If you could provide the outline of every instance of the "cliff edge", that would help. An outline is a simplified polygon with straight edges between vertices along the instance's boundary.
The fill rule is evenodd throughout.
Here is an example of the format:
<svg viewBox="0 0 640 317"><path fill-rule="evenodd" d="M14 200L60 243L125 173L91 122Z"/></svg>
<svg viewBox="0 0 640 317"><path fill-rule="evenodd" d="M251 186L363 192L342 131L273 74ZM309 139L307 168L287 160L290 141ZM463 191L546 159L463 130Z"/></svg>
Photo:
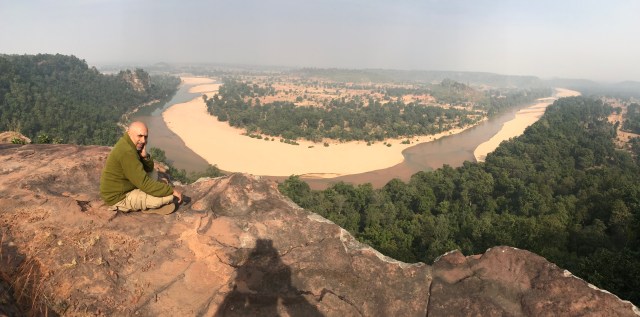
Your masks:
<svg viewBox="0 0 640 317"><path fill-rule="evenodd" d="M13 294L0 302L0 314L45 313L50 315L83 316L93 315L188 316L453 316L466 315L499 316L640 316L636 306L592 286L533 253L509 247L495 247L480 255L465 256L456 251L443 255L431 266L422 263L408 264L391 259L358 242L346 231L322 217L302 209L280 194L275 183L246 174L203 180L182 188L191 201L169 216L135 213L126 214L109 211L98 197L100 173L111 148L97 146L0 144L0 279L6 282L1 289Z"/></svg>

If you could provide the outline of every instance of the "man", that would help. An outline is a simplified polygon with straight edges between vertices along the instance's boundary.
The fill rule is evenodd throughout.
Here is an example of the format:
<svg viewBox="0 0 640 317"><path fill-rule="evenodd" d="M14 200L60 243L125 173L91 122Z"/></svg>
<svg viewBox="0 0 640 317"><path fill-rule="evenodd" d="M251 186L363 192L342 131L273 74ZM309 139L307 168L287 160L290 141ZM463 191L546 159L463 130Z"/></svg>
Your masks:
<svg viewBox="0 0 640 317"><path fill-rule="evenodd" d="M100 194L103 201L114 209L124 212L135 211L141 211L145 213L169 214L175 211L174 196L179 204L182 200L181 192L164 183L150 178L148 174L153 171L154 162L146 148L148 136L147 126L141 122L132 122L128 129L115 145L108 157L101 176L100 187Z"/></svg>

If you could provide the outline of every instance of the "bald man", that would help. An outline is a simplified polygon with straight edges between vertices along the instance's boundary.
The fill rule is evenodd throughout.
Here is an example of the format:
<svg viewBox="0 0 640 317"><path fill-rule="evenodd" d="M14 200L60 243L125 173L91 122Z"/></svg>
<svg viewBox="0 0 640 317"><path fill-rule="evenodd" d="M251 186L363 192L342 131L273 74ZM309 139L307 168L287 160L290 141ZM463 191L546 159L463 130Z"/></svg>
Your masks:
<svg viewBox="0 0 640 317"><path fill-rule="evenodd" d="M124 134L118 141L113 148L107 159L106 164L102 172L100 184L100 194L103 201L113 209L124 212L139 211L146 213L169 214L175 211L176 207L182 200L181 192L164 183L151 178L148 173L153 172L154 162L146 148L148 136L147 126L141 122L132 122Z"/></svg>

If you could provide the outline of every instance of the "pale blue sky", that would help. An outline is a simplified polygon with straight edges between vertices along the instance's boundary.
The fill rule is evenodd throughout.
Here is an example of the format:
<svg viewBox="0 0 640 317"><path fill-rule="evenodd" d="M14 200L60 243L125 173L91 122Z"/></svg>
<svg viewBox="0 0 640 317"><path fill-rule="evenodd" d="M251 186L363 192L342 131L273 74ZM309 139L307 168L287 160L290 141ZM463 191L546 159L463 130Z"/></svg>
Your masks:
<svg viewBox="0 0 640 317"><path fill-rule="evenodd" d="M10 54L58 53L75 55L93 65L109 63L201 62L313 67L366 68L433 70L485 71L504 74L591 79L605 81L640 80L640 0L593 1L589 0L554 1L494 0L457 1L453 0L392 1L370 0L244 0L222 1L186 0L0 0L0 53Z"/></svg>

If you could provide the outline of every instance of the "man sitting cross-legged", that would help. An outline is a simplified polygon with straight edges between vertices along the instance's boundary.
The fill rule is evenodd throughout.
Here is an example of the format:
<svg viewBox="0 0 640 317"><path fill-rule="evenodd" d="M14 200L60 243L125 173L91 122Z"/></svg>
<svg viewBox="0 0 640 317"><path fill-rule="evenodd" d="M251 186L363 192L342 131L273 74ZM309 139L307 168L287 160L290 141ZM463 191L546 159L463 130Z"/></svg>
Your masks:
<svg viewBox="0 0 640 317"><path fill-rule="evenodd" d="M103 201L114 209L124 212L135 211L141 211L145 213L171 214L177 207L174 201L175 196L178 205L182 200L181 192L162 182L152 179L147 173L153 172L154 162L146 148L148 136L148 130L145 124L141 122L132 122L127 131L117 142L108 157L101 176L100 185L100 194Z"/></svg>

